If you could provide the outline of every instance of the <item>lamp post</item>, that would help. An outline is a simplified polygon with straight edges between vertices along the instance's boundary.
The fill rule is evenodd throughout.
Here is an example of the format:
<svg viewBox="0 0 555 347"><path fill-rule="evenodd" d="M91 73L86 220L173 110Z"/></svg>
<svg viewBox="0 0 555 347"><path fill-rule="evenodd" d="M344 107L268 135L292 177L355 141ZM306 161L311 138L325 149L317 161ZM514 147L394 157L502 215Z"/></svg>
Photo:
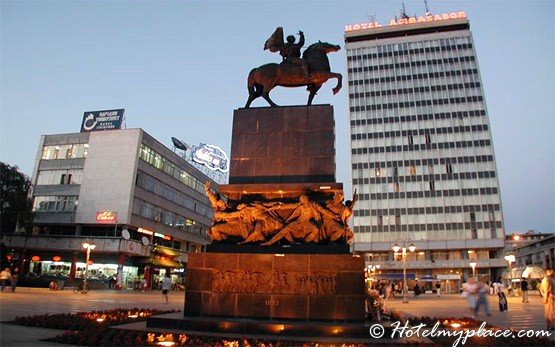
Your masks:
<svg viewBox="0 0 555 347"><path fill-rule="evenodd" d="M82 244L85 249L87 250L86 257L86 261L85 274L83 284L83 289L82 293L84 292L86 293L87 292L86 287L87 289L87 284L88 270L90 255L91 250L95 249L96 245L86 242Z"/></svg>
<svg viewBox="0 0 555 347"><path fill-rule="evenodd" d="M516 260L514 255L513 254L509 254L504 257L507 262L508 262L509 266L509 284L512 289L511 292L511 296L515 296L515 290L516 289L512 288L513 283L512 282L512 263Z"/></svg>
<svg viewBox="0 0 555 347"><path fill-rule="evenodd" d="M407 286L406 271L407 249L407 244L409 244L408 249L411 253L415 251L416 248L412 242L411 238L404 239L400 238L396 240L396 241L393 247L394 255L398 253L401 250L402 259L403 263L403 303L408 303L407 294ZM403 246L399 246L400 243Z"/></svg>
<svg viewBox="0 0 555 347"><path fill-rule="evenodd" d="M476 270L477 262L475 261L473 261L468 264L471 266L472 270L473 277L476 277Z"/></svg>

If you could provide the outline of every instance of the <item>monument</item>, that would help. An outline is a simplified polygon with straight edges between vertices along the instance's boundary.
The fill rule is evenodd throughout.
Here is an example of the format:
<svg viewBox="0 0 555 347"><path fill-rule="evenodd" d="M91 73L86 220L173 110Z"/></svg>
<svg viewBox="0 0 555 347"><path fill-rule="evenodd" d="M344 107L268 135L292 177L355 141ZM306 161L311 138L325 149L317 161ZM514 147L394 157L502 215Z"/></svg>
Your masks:
<svg viewBox="0 0 555 347"><path fill-rule="evenodd" d="M233 121L229 184L220 186L217 192L207 183L204 188L214 210L214 220L209 232L212 242L205 253L188 254L186 296L183 319L169 321L155 317L150 318L146 326L207 331L223 330L233 333L267 334L331 336L367 336L367 329L364 325L364 259L350 253L349 245L354 237L348 223L357 199L356 192L351 201L344 201L343 185L335 179L335 141L333 109L331 105L311 105L315 93L328 78L336 77L338 81L334 94L341 88L341 74L331 73L326 53L339 50L339 46L319 42L307 48L301 58L300 48L304 43L304 35L301 31L299 43L291 35L283 42L283 30L279 27L266 43L264 48L282 54L283 60L280 64L267 64L252 70L248 78L249 97L245 108L234 110ZM307 106L278 106L269 98L269 91L275 86L306 86L310 93ZM251 102L261 95L272 107L250 108Z"/></svg>

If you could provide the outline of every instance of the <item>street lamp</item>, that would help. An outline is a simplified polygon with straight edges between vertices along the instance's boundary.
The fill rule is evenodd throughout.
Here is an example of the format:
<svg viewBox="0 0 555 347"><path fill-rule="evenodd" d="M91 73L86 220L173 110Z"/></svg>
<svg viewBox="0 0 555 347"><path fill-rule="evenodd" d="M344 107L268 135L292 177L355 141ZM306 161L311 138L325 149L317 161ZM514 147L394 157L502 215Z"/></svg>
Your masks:
<svg viewBox="0 0 555 347"><path fill-rule="evenodd" d="M476 277L476 270L477 262L475 261L473 261L468 264L470 265L472 269L473 277Z"/></svg>
<svg viewBox="0 0 555 347"><path fill-rule="evenodd" d="M411 253L415 251L416 248L412 242L413 241L409 238L406 239L398 238L392 248L396 255L400 250L401 252L403 264L403 303L408 303L407 294L407 286L406 271L407 249L407 244L409 244L408 249ZM403 246L399 246L400 243Z"/></svg>
<svg viewBox="0 0 555 347"><path fill-rule="evenodd" d="M373 273L372 274L372 280L374 283L375 279L375 276L376 270L380 269L381 265L377 264L379 265L369 265L368 268L369 272Z"/></svg>
<svg viewBox="0 0 555 347"><path fill-rule="evenodd" d="M87 250L86 257L86 261L85 274L83 284L83 289L82 293L86 293L87 291L87 284L88 270L90 255L91 250L95 249L96 245L86 242L82 244L85 249Z"/></svg>
<svg viewBox="0 0 555 347"><path fill-rule="evenodd" d="M513 283L512 282L512 263L516 260L514 255L513 254L509 254L504 257L507 262L508 262L509 266L509 285L510 285L512 289L511 292L511 296L515 296L515 290L516 289L512 288Z"/></svg>

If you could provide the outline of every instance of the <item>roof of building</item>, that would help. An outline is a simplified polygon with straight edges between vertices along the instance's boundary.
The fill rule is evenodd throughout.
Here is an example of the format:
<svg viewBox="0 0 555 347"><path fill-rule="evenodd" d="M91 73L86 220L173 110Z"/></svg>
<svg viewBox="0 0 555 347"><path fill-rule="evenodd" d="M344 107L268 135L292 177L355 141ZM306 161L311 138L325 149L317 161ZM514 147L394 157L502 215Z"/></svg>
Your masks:
<svg viewBox="0 0 555 347"><path fill-rule="evenodd" d="M396 37L401 37L450 31L470 29L469 23L465 16L460 18L427 21L419 22L417 18L415 22L411 22L404 24L399 24L375 27L363 29L364 26L359 25L347 26L345 34L345 42L348 43ZM352 30L347 30L350 26Z"/></svg>

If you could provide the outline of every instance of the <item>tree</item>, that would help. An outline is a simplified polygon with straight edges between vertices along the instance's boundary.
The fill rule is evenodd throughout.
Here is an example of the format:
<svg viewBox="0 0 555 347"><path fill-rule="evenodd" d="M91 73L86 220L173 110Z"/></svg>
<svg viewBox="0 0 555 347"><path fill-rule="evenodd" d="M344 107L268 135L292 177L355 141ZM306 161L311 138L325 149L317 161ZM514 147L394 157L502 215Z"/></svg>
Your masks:
<svg viewBox="0 0 555 347"><path fill-rule="evenodd" d="M19 171L18 166L13 166L0 162L0 186L1 190L0 201L0 234L6 234L15 232L17 227L24 227L29 228L33 218L31 201L28 197L28 193L31 183L29 177Z"/></svg>

